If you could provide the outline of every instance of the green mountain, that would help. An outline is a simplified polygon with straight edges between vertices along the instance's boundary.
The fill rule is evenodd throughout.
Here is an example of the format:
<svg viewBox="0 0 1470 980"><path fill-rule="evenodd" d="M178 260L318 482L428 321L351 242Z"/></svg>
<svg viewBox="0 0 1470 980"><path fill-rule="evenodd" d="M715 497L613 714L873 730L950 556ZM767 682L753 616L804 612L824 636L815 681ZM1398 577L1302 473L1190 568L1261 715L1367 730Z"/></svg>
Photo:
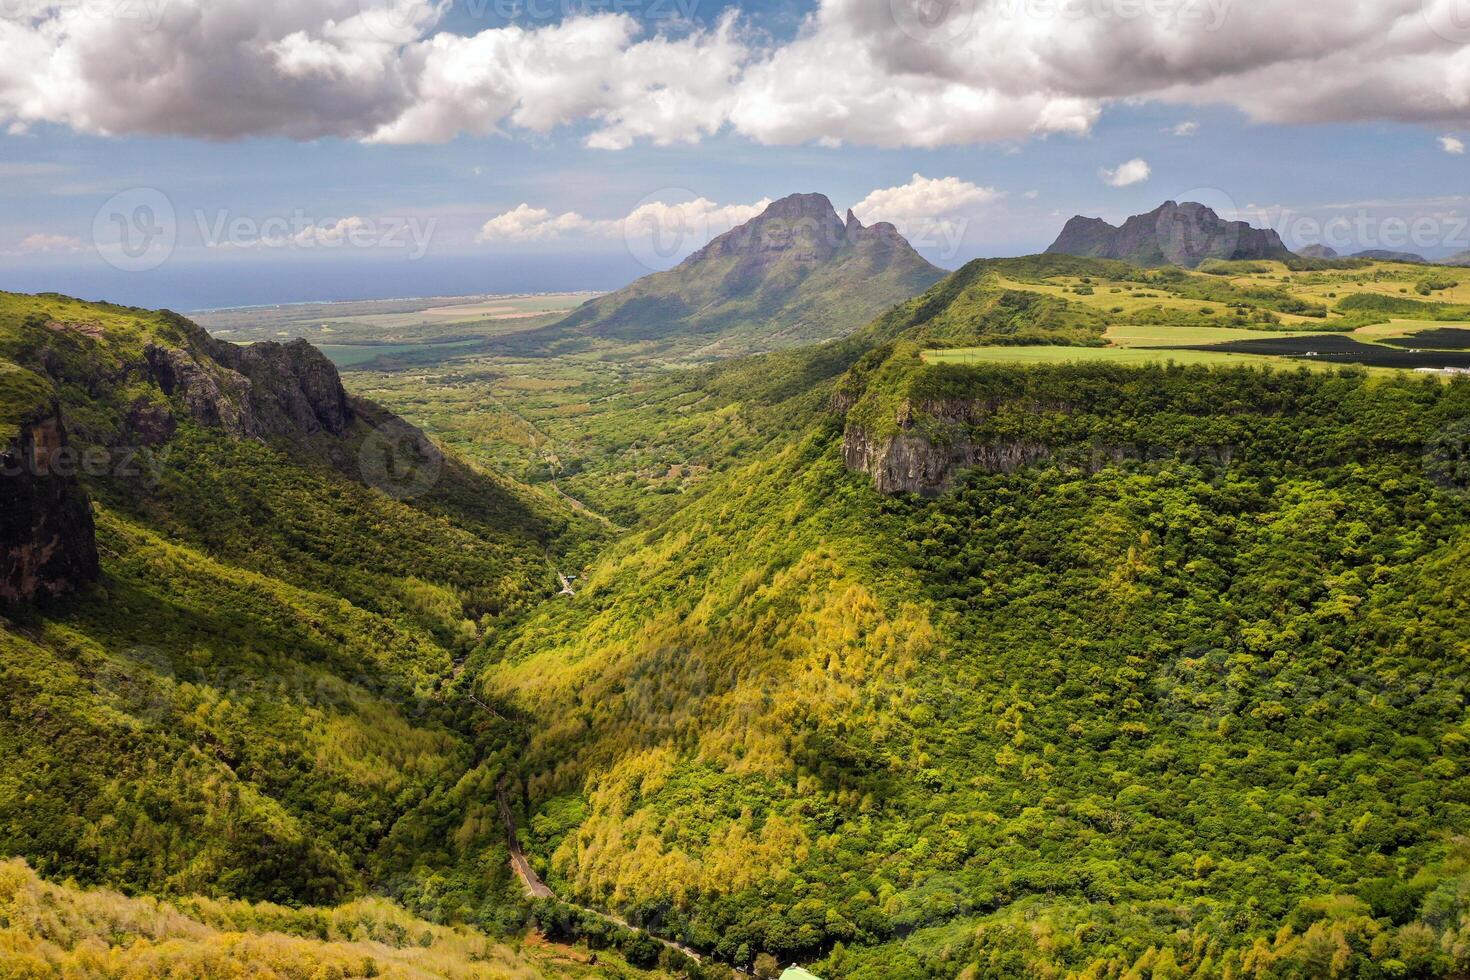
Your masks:
<svg viewBox="0 0 1470 980"><path fill-rule="evenodd" d="M1427 264L1428 260L1416 253L1379 249L1355 252L1350 258L1365 259L1376 261L1399 262L1415 264Z"/></svg>
<svg viewBox="0 0 1470 980"><path fill-rule="evenodd" d="M619 541L597 560L570 602L542 607L477 653L479 697L524 720L530 737L521 768L534 859L558 893L660 922L692 943L742 965L764 950L830 977L1451 975L1466 968L1461 917L1470 909L1465 710L1470 498L1461 459L1470 415L1470 386L1349 372L1099 364L947 364L924 351L1007 338L1091 350L1101 330L1083 303L1055 298L1056 282L1110 277L1117 265L1050 257L969 266L842 343L723 365L689 380L733 433L761 428L763 448L723 469L682 507ZM1180 275L1180 289L1205 289L1210 277Z"/></svg>
<svg viewBox="0 0 1470 980"><path fill-rule="evenodd" d="M652 274L619 291L588 302L557 325L516 339L519 344L562 349L597 339L680 349L703 357L724 356L822 341L849 334L885 309L926 289L945 274L918 254L890 223L864 227L850 211L844 223L823 194L797 194L772 203L761 215L713 240L672 270Z"/></svg>
<svg viewBox="0 0 1470 980"><path fill-rule="evenodd" d="M1276 231L1256 229L1244 222L1221 219L1212 209L1197 203L1168 201L1153 212L1131 217L1118 228L1101 219L1076 216L1069 220L1057 240L1047 249L1048 253L1120 260L1143 266L1177 265L1193 269L1210 260L1284 260L1292 257Z"/></svg>

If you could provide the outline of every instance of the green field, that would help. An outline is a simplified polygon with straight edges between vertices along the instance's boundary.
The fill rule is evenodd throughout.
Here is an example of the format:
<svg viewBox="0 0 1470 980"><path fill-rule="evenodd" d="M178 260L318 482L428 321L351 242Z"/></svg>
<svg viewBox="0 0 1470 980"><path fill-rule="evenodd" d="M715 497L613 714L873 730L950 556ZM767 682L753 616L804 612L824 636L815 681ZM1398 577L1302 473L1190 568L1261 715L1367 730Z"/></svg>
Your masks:
<svg viewBox="0 0 1470 980"><path fill-rule="evenodd" d="M1300 359L1187 350L1163 350L1128 347L1089 348L1054 346L991 346L962 349L925 351L923 357L927 363L1048 365L1077 363L1103 363L1127 366L1168 363L1230 367L1257 365L1292 368L1297 367L1328 371L1338 369L1335 365L1314 363Z"/></svg>
<svg viewBox="0 0 1470 980"><path fill-rule="evenodd" d="M399 359L429 357L438 360L464 353L482 344L482 340L478 338L430 344L401 343L397 344L355 344L351 345L333 344L318 344L319 349L330 358L339 369L348 370L369 365L380 359Z"/></svg>
<svg viewBox="0 0 1470 980"><path fill-rule="evenodd" d="M1229 343L1235 341L1260 339L1262 333L1256 330L1209 327L1183 327L1148 325L1118 325L1109 328L1104 337L1112 346L1122 348L1139 348ZM1296 337L1312 335L1316 331L1272 331L1271 337Z"/></svg>

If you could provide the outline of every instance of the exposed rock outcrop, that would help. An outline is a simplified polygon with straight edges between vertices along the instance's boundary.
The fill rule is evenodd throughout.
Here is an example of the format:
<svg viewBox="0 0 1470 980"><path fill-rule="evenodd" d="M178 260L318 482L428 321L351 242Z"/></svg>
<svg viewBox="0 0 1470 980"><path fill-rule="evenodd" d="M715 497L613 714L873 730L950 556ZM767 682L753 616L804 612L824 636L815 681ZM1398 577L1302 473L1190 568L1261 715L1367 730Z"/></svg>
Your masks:
<svg viewBox="0 0 1470 980"><path fill-rule="evenodd" d="M235 436L256 435L250 392L250 382L236 372L219 370L217 366L184 349L149 345L144 351L150 378L168 397L179 399L188 415L200 424L221 429Z"/></svg>
<svg viewBox="0 0 1470 980"><path fill-rule="evenodd" d="M304 340L296 340L283 345L273 342L258 343L245 347L225 347L224 363L251 381L253 406L259 435L308 434L320 431L341 435L351 425L354 413L336 368L324 354Z"/></svg>
<svg viewBox="0 0 1470 980"><path fill-rule="evenodd" d="M874 438L861 428L849 427L844 434L843 450L845 463L850 470L866 473L873 477L875 489L884 494L912 493L927 496L936 496L946 491L960 471L977 467L989 472L1013 472L1022 467L1046 460L1051 454L1047 446L1026 442L1013 442L979 445L963 439L946 444L937 444L922 434L905 432Z"/></svg>
<svg viewBox="0 0 1470 980"><path fill-rule="evenodd" d="M852 421L845 427L843 443L844 462L849 470L871 474L876 489L883 494L912 493L927 496L943 494L962 470L978 467L989 472L1009 472L1050 458L1051 452L1047 446L1023 440L977 443L968 436L970 426L996 407L990 402L961 401L957 402L928 402L915 407L906 402L900 406L894 432L877 435ZM834 398L834 408L846 412L846 408ZM920 416L926 421L922 429L914 421ZM1031 406L1031 410L1041 410L1041 406Z"/></svg>
<svg viewBox="0 0 1470 980"><path fill-rule="evenodd" d="M0 599L7 603L21 603L64 594L96 579L100 571L91 506L69 463L67 436L58 409L49 416L22 425L18 435L9 442L0 458Z"/></svg>
<svg viewBox="0 0 1470 980"><path fill-rule="evenodd" d="M268 342L242 347L213 342L206 357L188 350L150 345L145 352L150 377L167 396L179 398L193 420L241 438L262 438L278 435L303 435L323 431L341 435L350 425L355 415L337 371L328 359L304 340L283 344ZM157 418L148 421L155 430L165 425Z"/></svg>
<svg viewBox="0 0 1470 980"><path fill-rule="evenodd" d="M894 425L877 434L850 418L845 426L842 449L846 468L872 476L876 491L889 495L909 493L933 498L947 492L963 472L974 469L989 473L1010 473L1042 463L1091 473L1127 461L1187 459L1203 465L1228 466L1238 453L1235 445L1194 442L1184 445L1164 440L1079 441L1064 437L1056 442L1014 435L998 436L991 417L997 413L1042 416L1067 416L1083 410L1076 404L1026 398L988 398L900 403ZM1014 431L1013 425L1005 425L999 431ZM833 407L845 411L837 398Z"/></svg>
<svg viewBox="0 0 1470 980"><path fill-rule="evenodd" d="M1119 228L1103 220L1078 216L1071 219L1047 253L1120 260L1144 266L1175 265L1194 269L1209 259L1232 260L1290 259L1292 255L1274 230L1253 228L1245 222L1225 220L1205 205L1193 202L1177 203L1171 200L1152 212L1130 218Z"/></svg>

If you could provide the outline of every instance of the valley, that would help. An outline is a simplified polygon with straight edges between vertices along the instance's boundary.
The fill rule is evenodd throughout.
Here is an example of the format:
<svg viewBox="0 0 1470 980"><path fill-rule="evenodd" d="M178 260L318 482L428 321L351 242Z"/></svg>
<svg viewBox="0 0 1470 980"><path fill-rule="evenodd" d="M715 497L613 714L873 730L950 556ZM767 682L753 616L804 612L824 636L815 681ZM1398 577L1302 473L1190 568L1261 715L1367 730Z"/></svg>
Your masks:
<svg viewBox="0 0 1470 980"><path fill-rule="evenodd" d="M741 0L559 4L462 0L34 0L0 17L0 980L1470 980L1470 22L1464 0Z"/></svg>
<svg viewBox="0 0 1470 980"><path fill-rule="evenodd" d="M41 296L0 295L0 355L10 460L33 460L6 535L0 843L0 904L13 908L0 967L83 968L99 955L141 971L238 957L389 976L774 976L794 962L825 978L1318 976L1439 976L1469 969L1470 878L1465 575L1470 538L1470 380L1417 368L1456 365L1470 295L1449 270L1368 260L1204 259L1192 269L1059 254L976 261L831 320L776 317L764 336L745 313L672 329L658 314L630 333L618 311L711 259L701 251L671 277L604 297L484 298L214 314L215 334L179 315ZM788 275L774 240L820 266L797 280L867 276L850 250L871 231L831 216L844 244L823 253L781 223L827 210L807 196L768 208L766 232L727 239L714 253L737 268L750 241L777 282ZM789 311L814 301L800 288L779 291Z"/></svg>

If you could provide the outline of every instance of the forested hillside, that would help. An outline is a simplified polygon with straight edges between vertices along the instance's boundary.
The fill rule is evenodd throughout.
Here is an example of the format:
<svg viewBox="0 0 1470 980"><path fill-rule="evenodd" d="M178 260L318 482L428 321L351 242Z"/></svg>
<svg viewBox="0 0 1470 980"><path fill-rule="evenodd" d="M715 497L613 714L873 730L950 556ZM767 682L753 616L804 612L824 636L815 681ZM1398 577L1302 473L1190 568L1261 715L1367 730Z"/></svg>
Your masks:
<svg viewBox="0 0 1470 980"><path fill-rule="evenodd" d="M88 517L57 537L48 523L5 522L4 557L17 582L35 583L33 554L91 548L93 572L6 605L0 648L0 853L24 859L44 877L181 900L186 896L327 906L379 894L436 923L470 928L455 937L383 902L366 909L369 938L394 950L364 947L350 909L291 920L292 913L239 910L200 926L165 908L130 912L111 898L102 903L134 925L123 928L64 911L93 900L38 885L12 864L3 876L20 906L0 913L7 935L0 975L137 975L173 970L210 973L221 958L301 976L304 963L366 976L355 964L374 961L385 975L538 975L539 968L484 936L520 934L531 913L512 874L494 795L511 740L490 733L499 722L467 698L455 666L489 629L557 591L553 558L595 539L598 529L521 488L469 468L378 407L346 396L331 366L303 344L232 350L178 317L49 297L0 296L0 349L12 380L4 407L12 437L6 487L60 484ZM52 498L33 494L25 503L42 517ZM347 924L320 932L329 916Z"/></svg>
<svg viewBox="0 0 1470 980"><path fill-rule="evenodd" d="M1354 371L1063 364L1026 367L930 363L924 349L1018 339L1090 349L1098 336L1083 304L1013 296L995 278L1018 268L965 270L840 345L712 371L699 383L718 400L724 375L749 379L734 411L750 419L784 415L766 450L715 475L683 507L623 540L598 561L573 601L544 607L476 652L481 696L526 719L531 751L521 767L537 864L563 893L649 921L742 965L762 951L811 962L822 976L1432 976L1470 969L1462 923L1467 873L1464 687L1470 626L1463 596L1470 539L1465 460L1470 384ZM879 493L852 442L899 435L953 460L934 497ZM780 365L803 383L754 382Z"/></svg>
<svg viewBox="0 0 1470 980"><path fill-rule="evenodd" d="M366 899L331 908L297 908L189 896L170 903L148 898L129 898L109 890L85 890L45 883L20 861L0 862L0 975L17 980L41 980L52 977L213 977L236 976L293 978L380 977L401 980L515 980L550 977L631 977L648 975L630 968L615 954L592 955L548 946L523 946L495 941L464 927L448 927L413 917L388 900Z"/></svg>

